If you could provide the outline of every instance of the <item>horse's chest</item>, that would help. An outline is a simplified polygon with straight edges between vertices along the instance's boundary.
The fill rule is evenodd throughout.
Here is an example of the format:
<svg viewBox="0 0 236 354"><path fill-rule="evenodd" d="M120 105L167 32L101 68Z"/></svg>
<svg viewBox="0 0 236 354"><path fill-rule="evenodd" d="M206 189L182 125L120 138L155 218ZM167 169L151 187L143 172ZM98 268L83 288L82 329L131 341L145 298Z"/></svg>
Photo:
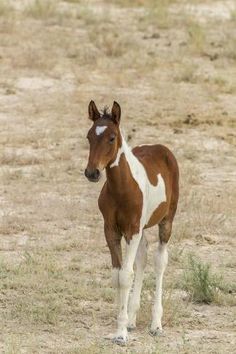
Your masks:
<svg viewBox="0 0 236 354"><path fill-rule="evenodd" d="M124 198L123 202L119 202L117 205L116 214L116 222L119 228L122 232L122 233L127 234L131 233L132 234L137 233L139 230L140 222L142 214L142 204L143 206L142 198L142 194L139 190L138 192L133 194L130 198Z"/></svg>

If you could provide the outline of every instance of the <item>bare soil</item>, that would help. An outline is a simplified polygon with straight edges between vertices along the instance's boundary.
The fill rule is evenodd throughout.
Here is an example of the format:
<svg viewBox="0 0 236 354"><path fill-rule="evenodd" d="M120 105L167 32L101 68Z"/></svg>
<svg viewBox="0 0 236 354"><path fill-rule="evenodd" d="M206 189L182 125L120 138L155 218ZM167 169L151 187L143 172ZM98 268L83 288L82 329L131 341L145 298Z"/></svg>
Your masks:
<svg viewBox="0 0 236 354"><path fill-rule="evenodd" d="M85 353L234 353L236 346L235 334L236 318L235 284L236 280L235 241L236 218L236 9L234 1L193 0L189 1L72 1L13 1L6 2L0 1L0 221L0 353ZM131 146L146 143L161 143L167 145L175 154L179 162L181 185L179 206L169 247L170 259L164 281L164 336L153 338L148 335L154 289L153 256L156 245L151 243L137 330L131 334L127 347L118 347L103 338L115 330L117 310L115 302L115 291L111 288L110 275L111 264L103 233L103 222L97 206L97 199L105 177L100 183L91 185L83 176L88 154L86 135L91 123L87 120L87 105L92 98L98 106L111 105L114 99L122 106L122 128ZM195 304L181 287L182 275L186 270L188 253L193 253L203 261L210 264L212 272L222 276L226 289L213 304ZM149 237L156 238L158 228L151 228Z"/></svg>

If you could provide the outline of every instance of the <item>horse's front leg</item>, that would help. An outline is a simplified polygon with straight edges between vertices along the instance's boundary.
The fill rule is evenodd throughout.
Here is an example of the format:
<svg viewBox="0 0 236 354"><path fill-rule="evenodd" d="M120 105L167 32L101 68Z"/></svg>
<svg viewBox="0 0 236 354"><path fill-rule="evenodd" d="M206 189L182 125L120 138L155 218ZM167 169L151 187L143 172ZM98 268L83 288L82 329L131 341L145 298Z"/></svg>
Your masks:
<svg viewBox="0 0 236 354"><path fill-rule="evenodd" d="M119 303L118 326L116 334L112 341L118 344L123 345L126 343L127 339L128 312L128 303L130 290L132 286L133 280L133 267L138 248L142 235L142 231L140 233L133 235L129 243L126 244L126 252L125 256L124 261L120 270L119 271Z"/></svg>
<svg viewBox="0 0 236 354"><path fill-rule="evenodd" d="M119 288L119 270L121 269L122 263L122 259L121 240L122 236L120 232L118 231L116 226L112 224L109 224L105 223L104 226L104 231L107 243L108 246L110 251L112 264L113 269L112 270L112 281L113 285L115 288Z"/></svg>

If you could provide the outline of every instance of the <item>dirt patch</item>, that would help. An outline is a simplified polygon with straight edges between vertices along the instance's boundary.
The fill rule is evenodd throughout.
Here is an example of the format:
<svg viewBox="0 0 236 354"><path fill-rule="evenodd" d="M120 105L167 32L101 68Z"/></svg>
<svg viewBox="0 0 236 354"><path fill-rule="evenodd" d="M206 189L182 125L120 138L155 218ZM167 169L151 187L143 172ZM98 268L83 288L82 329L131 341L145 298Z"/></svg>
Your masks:
<svg viewBox="0 0 236 354"><path fill-rule="evenodd" d="M1 276L0 307L1 312L0 351L4 353L150 353L233 353L235 346L235 270L236 136L234 132L236 112L236 84L232 74L236 68L235 45L235 9L233 1L196 1L189 3L178 1L90 1L86 4L73 0L47 2L40 0L0 4L0 162L0 206L0 272ZM147 143L163 143L175 153L179 163L181 180L180 202L170 245L170 259L164 282L164 312L165 336L155 339L148 335L154 290L153 257L156 245L151 243L137 330L131 334L129 344L124 348L116 347L103 337L114 331L117 311L110 279L110 255L104 239L102 219L97 206L97 199L105 178L98 184L91 186L84 177L88 148L85 138L90 125L87 116L87 105L93 98L99 107L118 101L122 109L122 128L131 146ZM223 278L223 284L215 301L210 305L193 303L182 286L182 276L186 272L189 253L194 253L204 263L209 262L212 272ZM148 234L149 239L156 239L158 230L154 227Z"/></svg>

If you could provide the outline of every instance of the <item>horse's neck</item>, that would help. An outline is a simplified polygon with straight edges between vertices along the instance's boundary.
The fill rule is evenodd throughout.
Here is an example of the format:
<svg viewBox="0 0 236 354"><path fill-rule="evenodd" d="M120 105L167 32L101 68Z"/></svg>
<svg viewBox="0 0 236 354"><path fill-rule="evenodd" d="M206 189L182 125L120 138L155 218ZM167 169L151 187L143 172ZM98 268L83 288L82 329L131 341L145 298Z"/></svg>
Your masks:
<svg viewBox="0 0 236 354"><path fill-rule="evenodd" d="M116 158L106 169L107 180L108 188L115 194L122 194L128 192L132 184L133 180L131 172L131 168L130 163L135 158L130 148L124 138L122 136L122 145L118 150Z"/></svg>

